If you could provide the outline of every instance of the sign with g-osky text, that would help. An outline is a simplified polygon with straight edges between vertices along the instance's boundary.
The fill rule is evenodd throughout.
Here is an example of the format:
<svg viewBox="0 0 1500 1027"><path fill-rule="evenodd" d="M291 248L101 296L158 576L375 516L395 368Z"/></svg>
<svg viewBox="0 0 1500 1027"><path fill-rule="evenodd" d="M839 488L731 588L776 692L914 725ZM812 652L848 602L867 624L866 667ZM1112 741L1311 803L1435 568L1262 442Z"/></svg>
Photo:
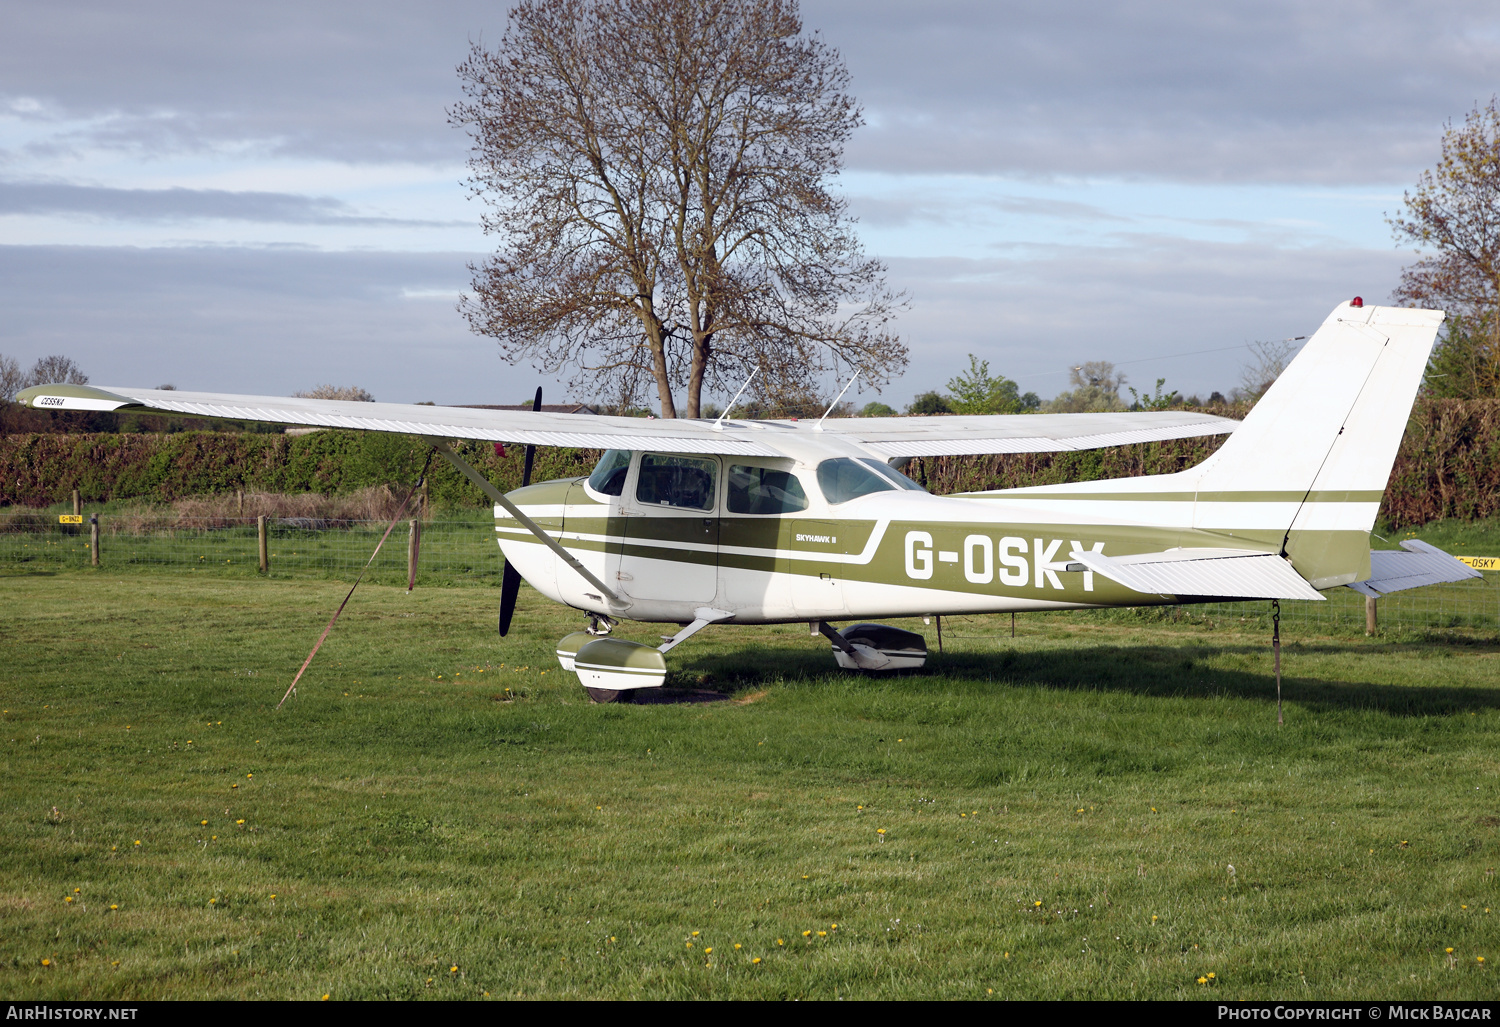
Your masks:
<svg viewBox="0 0 1500 1027"><path fill-rule="evenodd" d="M1456 556L1459 561L1477 570L1486 571L1500 571L1500 557L1486 556Z"/></svg>

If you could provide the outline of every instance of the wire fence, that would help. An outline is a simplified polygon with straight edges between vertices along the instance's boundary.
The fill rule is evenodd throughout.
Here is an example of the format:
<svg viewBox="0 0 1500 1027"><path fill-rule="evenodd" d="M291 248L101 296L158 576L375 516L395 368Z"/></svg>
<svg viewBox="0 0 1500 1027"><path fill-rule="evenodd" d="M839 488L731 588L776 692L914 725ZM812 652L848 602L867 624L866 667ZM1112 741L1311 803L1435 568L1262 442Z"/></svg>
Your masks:
<svg viewBox="0 0 1500 1027"><path fill-rule="evenodd" d="M154 569L211 575L252 577L260 574L259 526L256 518L169 519L154 521L146 517L105 517L100 518L100 566L111 570ZM354 577L367 564L389 521L300 518L266 518L266 546L270 577ZM429 584L498 583L503 564L493 531L493 520L421 521L417 565L418 580ZM85 568L92 564L91 524L48 524L37 518L0 518L0 565L15 570ZM399 521L372 564L366 581L405 584L409 569L410 521Z"/></svg>
<svg viewBox="0 0 1500 1027"><path fill-rule="evenodd" d="M254 518L159 519L138 515L100 517L100 565L109 569L156 569L195 574L254 577L260 573L258 521ZM317 576L351 579L364 567L389 521L290 517L266 519L267 555L271 577ZM1378 599L1376 615L1380 633L1450 628L1500 633L1500 574L1489 572L1481 579L1415 589ZM497 584L503 564L493 533L493 521L488 518L421 522L417 564L417 581L428 584ZM54 515L22 515L0 518L0 566L12 571L84 568L92 562L90 524L60 525ZM1282 601L1282 623L1288 627L1336 634L1365 633L1367 622L1365 596L1339 587L1326 593L1324 601ZM1262 625L1270 631L1271 607L1266 600L1114 610L1100 615L1186 623ZM404 585L409 571L410 521L397 524L372 565L366 581ZM952 637L964 637L966 618L948 618Z"/></svg>

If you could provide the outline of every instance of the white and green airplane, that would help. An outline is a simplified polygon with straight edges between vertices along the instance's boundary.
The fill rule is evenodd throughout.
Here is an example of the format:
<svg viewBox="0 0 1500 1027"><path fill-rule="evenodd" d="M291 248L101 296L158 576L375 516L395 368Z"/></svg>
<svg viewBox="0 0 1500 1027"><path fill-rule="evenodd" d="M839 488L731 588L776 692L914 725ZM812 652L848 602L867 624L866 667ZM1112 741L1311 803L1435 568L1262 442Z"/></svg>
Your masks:
<svg viewBox="0 0 1500 1027"><path fill-rule="evenodd" d="M1369 536L1443 313L1366 305L1357 300L1338 306L1242 423L1191 412L854 418L811 421L665 420L62 385L30 387L17 398L39 409L147 411L424 436L495 501L496 530L508 577L588 615L591 626L560 641L558 658L600 702L664 683L667 652L709 624L807 623L831 641L839 665L868 671L920 666L927 652L921 635L871 622L838 631L832 621L1256 599L1322 599L1321 591L1346 586L1370 595L1479 575L1434 547L1408 540L1400 551L1370 551ZM1204 463L1179 473L940 496L932 495L900 471L913 457L1063 451L1233 432ZM606 450L589 478L544 482L503 494L448 447L453 438ZM607 636L618 620L676 624L681 629L656 647ZM514 586L502 593L501 634L514 606Z"/></svg>

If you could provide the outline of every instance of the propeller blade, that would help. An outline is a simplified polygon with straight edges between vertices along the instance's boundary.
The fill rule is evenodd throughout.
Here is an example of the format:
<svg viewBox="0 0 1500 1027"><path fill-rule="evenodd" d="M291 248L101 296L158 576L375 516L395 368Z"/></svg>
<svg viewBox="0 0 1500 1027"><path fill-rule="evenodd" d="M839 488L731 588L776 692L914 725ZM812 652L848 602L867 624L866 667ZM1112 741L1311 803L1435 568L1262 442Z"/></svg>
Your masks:
<svg viewBox="0 0 1500 1027"><path fill-rule="evenodd" d="M507 560L504 566L501 601L498 625L499 636L503 637L507 635L514 612L522 577ZM527 444L525 450L522 487L530 485L536 446ZM533 412L540 412L542 405L542 388L538 386L533 403Z"/></svg>
<svg viewBox="0 0 1500 1027"><path fill-rule="evenodd" d="M519 589L522 579L518 571L507 561L504 568L502 583L502 590L498 626L499 635L503 637L507 635L515 609Z"/></svg>
<svg viewBox="0 0 1500 1027"><path fill-rule="evenodd" d="M528 486L530 483L536 446L528 444L525 449L523 476L523 487ZM536 391L533 406L533 412L540 412L542 405L542 389L539 385Z"/></svg>

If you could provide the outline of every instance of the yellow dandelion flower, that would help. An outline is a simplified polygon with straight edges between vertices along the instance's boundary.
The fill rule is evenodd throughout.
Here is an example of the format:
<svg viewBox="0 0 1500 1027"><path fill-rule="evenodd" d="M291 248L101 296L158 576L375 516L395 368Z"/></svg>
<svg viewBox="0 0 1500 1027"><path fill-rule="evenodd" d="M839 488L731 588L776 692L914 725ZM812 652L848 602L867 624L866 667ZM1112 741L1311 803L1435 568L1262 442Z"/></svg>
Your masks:
<svg viewBox="0 0 1500 1027"><path fill-rule="evenodd" d="M200 822L200 826L206 826L208 822L206 819L201 821Z"/></svg>
<svg viewBox="0 0 1500 1027"><path fill-rule="evenodd" d="M458 969L457 965L450 966L450 973L457 973Z"/></svg>
<svg viewBox="0 0 1500 1027"><path fill-rule="evenodd" d="M209 900L209 904L216 904L217 900L216 898L212 898Z"/></svg>
<svg viewBox="0 0 1500 1027"><path fill-rule="evenodd" d="M700 932L696 930L691 932L691 936L695 938L700 936Z"/></svg>
<svg viewBox="0 0 1500 1027"><path fill-rule="evenodd" d="M1197 983L1200 985L1205 985L1207 982L1207 978L1201 976L1197 978Z"/></svg>
<svg viewBox="0 0 1500 1027"><path fill-rule="evenodd" d="M135 846L139 846L142 844L140 840L135 840L134 844Z"/></svg>
<svg viewBox="0 0 1500 1027"><path fill-rule="evenodd" d="M328 1001L330 996L327 992L321 996L321 1001Z"/></svg>
<svg viewBox="0 0 1500 1027"><path fill-rule="evenodd" d="M242 825L246 822L242 819L240 819L236 821L237 825Z"/></svg>
<svg viewBox="0 0 1500 1027"><path fill-rule="evenodd" d="M886 833L885 829L881 828L882 829L877 829L877 834L882 836Z"/></svg>
<svg viewBox="0 0 1500 1027"><path fill-rule="evenodd" d="M712 947L705 947L704 952L705 955L711 954L713 950Z"/></svg>
<svg viewBox="0 0 1500 1027"><path fill-rule="evenodd" d="M1207 974L1208 979L1212 980L1216 978L1216 974L1212 972Z"/></svg>
<svg viewBox="0 0 1500 1027"><path fill-rule="evenodd" d="M112 910L118 910L118 907L119 908L117 904L112 904L109 908Z"/></svg>
<svg viewBox="0 0 1500 1027"><path fill-rule="evenodd" d="M1455 950L1451 947L1449 947L1444 950L1448 954L1452 954Z"/></svg>
<svg viewBox="0 0 1500 1027"><path fill-rule="evenodd" d="M692 949L694 947L692 942L688 942L687 941L686 946L688 949Z"/></svg>
<svg viewBox="0 0 1500 1027"><path fill-rule="evenodd" d="M51 960L44 958L41 963L44 967L51 966Z"/></svg>
<svg viewBox="0 0 1500 1027"><path fill-rule="evenodd" d="M1034 902L1034 907L1040 907L1044 904L1039 900Z"/></svg>
<svg viewBox="0 0 1500 1027"><path fill-rule="evenodd" d="M801 935L805 938L810 937L812 932L809 930L804 930Z"/></svg>
<svg viewBox="0 0 1500 1027"><path fill-rule="evenodd" d="M734 943L734 949L738 951L742 948L741 944L739 943Z"/></svg>
<svg viewBox="0 0 1500 1027"><path fill-rule="evenodd" d="M993 994L993 989L991 988L987 988L987 994Z"/></svg>
<svg viewBox="0 0 1500 1027"><path fill-rule="evenodd" d="M834 923L830 925L830 930L837 930L839 926L835 923Z"/></svg>
<svg viewBox="0 0 1500 1027"><path fill-rule="evenodd" d="M65 902L70 903L74 901L72 896L65 896Z"/></svg>
<svg viewBox="0 0 1500 1027"><path fill-rule="evenodd" d="M758 964L762 961L760 957L755 957L750 961L754 964Z"/></svg>
<svg viewBox="0 0 1500 1027"><path fill-rule="evenodd" d="M74 894L78 894L81 893L81 888L79 888L75 887L74 892Z"/></svg>
<svg viewBox="0 0 1500 1027"><path fill-rule="evenodd" d="M785 941L781 938L777 938L775 943L779 946L783 946Z"/></svg>

